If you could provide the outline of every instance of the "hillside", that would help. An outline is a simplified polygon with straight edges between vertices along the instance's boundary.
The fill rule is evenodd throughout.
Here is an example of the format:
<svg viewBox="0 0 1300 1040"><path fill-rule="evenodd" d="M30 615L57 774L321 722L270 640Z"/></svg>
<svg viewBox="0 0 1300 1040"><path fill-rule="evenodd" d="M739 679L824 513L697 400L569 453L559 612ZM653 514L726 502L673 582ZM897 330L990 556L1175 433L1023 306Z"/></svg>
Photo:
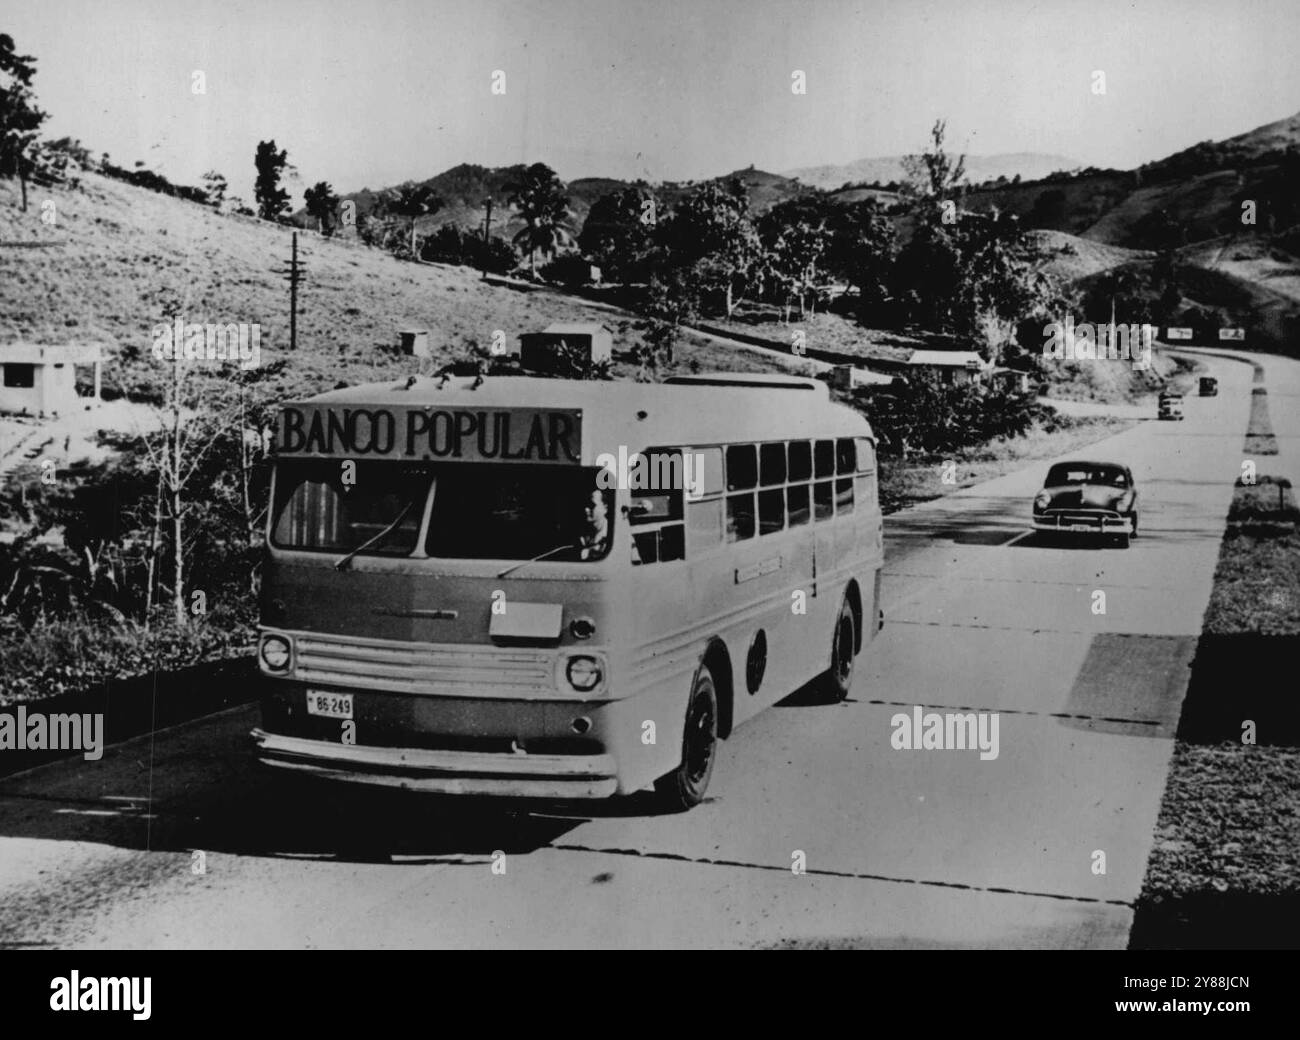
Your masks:
<svg viewBox="0 0 1300 1040"><path fill-rule="evenodd" d="M50 344L102 341L143 356L129 371L110 365L105 385L155 379L151 331L168 301L176 301L190 322L260 323L263 363L286 356L288 344L288 292L281 273L291 251L289 230L250 219L219 215L208 208L87 173L81 190L43 190L25 215L19 211L18 184L0 180L0 342L29 338ZM542 290L525 292L489 285L470 269L400 262L381 251L301 233L300 254L307 270L299 301L298 349L281 382L294 392L328 389L338 380L355 383L413 372L415 360L392 353L398 330L409 327L429 328L437 363L459 355L474 343L486 345L497 328L509 337L559 321L604 320L613 330L616 356L641 342L628 314L598 310L583 301ZM781 366L773 359L696 340L678 349L677 366L771 370ZM57 224L51 229L40 222L40 202L47 197L57 206ZM628 376L634 369L621 362L617 370Z"/></svg>
<svg viewBox="0 0 1300 1040"><path fill-rule="evenodd" d="M1073 235L1084 235L1106 214L1123 201L1133 189L1135 182L1133 175L1105 173L1051 182L1031 182L991 189L975 189L965 195L963 205L975 211L986 212L995 208L1001 212L1015 214L1028 226L1040 229L1066 232Z"/></svg>
<svg viewBox="0 0 1300 1040"><path fill-rule="evenodd" d="M1153 179L1253 165L1265 161L1269 156L1300 145L1300 113L1260 126L1241 134L1217 142L1205 141L1142 167L1143 177Z"/></svg>
<svg viewBox="0 0 1300 1040"><path fill-rule="evenodd" d="M1029 237L1037 246L1045 258L1043 266L1048 273L1063 282L1073 282L1127 264L1154 257L1154 253L1096 243L1058 231L1036 230L1029 233Z"/></svg>
<svg viewBox="0 0 1300 1040"><path fill-rule="evenodd" d="M978 210L996 209L1017 214L1031 227L1063 231L1116 246L1143 249L1183 246L1224 235L1244 232L1280 232L1300 220L1300 180L1295 149L1300 147L1300 118L1298 114L1219 142L1204 142L1133 171L1098 171L1071 178L1053 177L1047 180L970 191L964 204ZM1256 202L1256 224L1242 224L1242 203L1249 200Z"/></svg>
<svg viewBox="0 0 1300 1040"><path fill-rule="evenodd" d="M863 159L844 164L806 167L788 171L783 175L819 189L834 190L846 184L885 184L905 180L903 155ZM970 155L966 157L967 181L972 184L1004 177L1009 180L1017 176L1024 180L1038 179L1057 171L1075 169L1081 166L1079 162L1062 156L1031 153L1016 153L984 156Z"/></svg>
<svg viewBox="0 0 1300 1040"><path fill-rule="evenodd" d="M406 182L429 187L445 201L439 212L416 219L418 234L427 234L447 223L480 230L483 226L488 196L492 199L492 233L510 240L524 225L507 201L511 193L509 185L523 173L525 166L490 168L469 164L461 164L426 180ZM749 189L751 211L758 215L784 199L796 196L809 189L792 179L750 167L722 175L712 180L723 184L739 178ZM572 225L575 232L580 232L592 205L601 197L633 186L635 182L599 177L586 177L567 182L566 189L573 213ZM672 182L653 186L662 203L669 205L702 182ZM396 185L381 189L367 189L339 196L356 202L358 215L370 213L379 196ZM314 228L315 222L302 210L293 216L304 227Z"/></svg>

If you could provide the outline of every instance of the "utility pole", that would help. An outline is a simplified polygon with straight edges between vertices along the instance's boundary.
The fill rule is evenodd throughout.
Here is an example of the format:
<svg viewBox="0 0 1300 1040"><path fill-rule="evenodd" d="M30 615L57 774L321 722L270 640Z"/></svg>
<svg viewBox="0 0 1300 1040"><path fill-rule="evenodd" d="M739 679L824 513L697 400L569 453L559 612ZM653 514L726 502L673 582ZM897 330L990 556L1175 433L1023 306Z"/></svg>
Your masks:
<svg viewBox="0 0 1300 1040"><path fill-rule="evenodd" d="M488 250L493 199L490 194L485 201L486 209L483 242L482 267L482 279L487 280Z"/></svg>
<svg viewBox="0 0 1300 1040"><path fill-rule="evenodd" d="M296 231L292 235L292 255L286 271L282 272L290 287L290 350L296 350L296 327L298 287L302 279L303 266L298 260L298 235Z"/></svg>

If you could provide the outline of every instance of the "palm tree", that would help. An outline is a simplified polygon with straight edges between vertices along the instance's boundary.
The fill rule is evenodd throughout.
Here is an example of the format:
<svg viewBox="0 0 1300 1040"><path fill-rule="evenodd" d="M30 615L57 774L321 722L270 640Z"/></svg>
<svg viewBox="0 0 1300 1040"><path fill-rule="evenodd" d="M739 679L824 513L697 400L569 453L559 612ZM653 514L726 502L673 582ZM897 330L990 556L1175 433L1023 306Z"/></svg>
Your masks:
<svg viewBox="0 0 1300 1040"><path fill-rule="evenodd" d="M386 200L388 210L410 219L410 248L413 258L416 254L415 223L418 216L438 212L444 205L442 198L428 185L405 185L389 193Z"/></svg>
<svg viewBox="0 0 1300 1040"><path fill-rule="evenodd" d="M507 186L511 192L508 203L514 206L527 225L514 236L513 241L528 251L531 277L536 280L535 255L540 251L544 256L554 254L560 246L571 243L575 236L569 221L573 215L562 183L553 170L540 162L528 168L517 183Z"/></svg>

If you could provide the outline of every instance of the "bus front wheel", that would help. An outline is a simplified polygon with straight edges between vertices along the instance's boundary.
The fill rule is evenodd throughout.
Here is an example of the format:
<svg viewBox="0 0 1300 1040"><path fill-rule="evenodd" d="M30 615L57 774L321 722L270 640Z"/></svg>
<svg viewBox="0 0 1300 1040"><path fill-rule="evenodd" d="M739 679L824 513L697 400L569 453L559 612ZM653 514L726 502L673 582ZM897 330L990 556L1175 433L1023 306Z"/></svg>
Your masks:
<svg viewBox="0 0 1300 1040"><path fill-rule="evenodd" d="M707 666L701 665L696 675L687 708L680 763L676 769L655 781L655 790L661 804L666 810L680 812L698 805L703 799L709 783L716 758L718 737L718 700L713 678Z"/></svg>
<svg viewBox="0 0 1300 1040"><path fill-rule="evenodd" d="M848 696L852 684L856 646L856 622L853 609L846 595L836 621L833 637L831 667L821 676L821 687L827 699L836 703L844 701Z"/></svg>

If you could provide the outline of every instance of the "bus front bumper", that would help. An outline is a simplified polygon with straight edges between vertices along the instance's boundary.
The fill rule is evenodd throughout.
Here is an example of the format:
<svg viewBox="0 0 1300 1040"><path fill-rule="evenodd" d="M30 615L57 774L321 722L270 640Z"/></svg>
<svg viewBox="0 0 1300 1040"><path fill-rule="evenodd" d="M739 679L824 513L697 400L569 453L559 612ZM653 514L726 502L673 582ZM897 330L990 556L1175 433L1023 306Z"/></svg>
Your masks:
<svg viewBox="0 0 1300 1040"><path fill-rule="evenodd" d="M612 796L618 785L613 757L607 754L583 755L504 754L411 748L365 747L270 733L258 728L251 732L258 760L265 765L327 779L399 788L426 793L556 799L597 799Z"/></svg>

